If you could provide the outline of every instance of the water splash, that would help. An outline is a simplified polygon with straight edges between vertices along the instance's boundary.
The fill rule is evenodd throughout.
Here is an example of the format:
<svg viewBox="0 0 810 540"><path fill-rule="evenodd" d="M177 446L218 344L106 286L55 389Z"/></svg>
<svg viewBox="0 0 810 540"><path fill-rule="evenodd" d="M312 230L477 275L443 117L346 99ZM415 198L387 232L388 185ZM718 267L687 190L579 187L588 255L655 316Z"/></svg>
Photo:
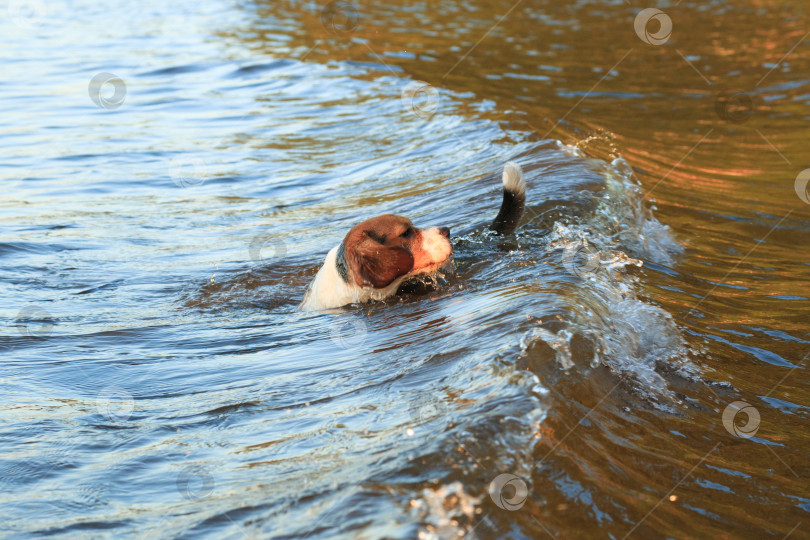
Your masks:
<svg viewBox="0 0 810 540"><path fill-rule="evenodd" d="M482 512L481 505L483 497L476 497L465 492L464 486L457 481L446 485L442 485L435 489L423 489L421 498L411 500L411 507L417 515L417 519L422 523L417 537L421 540L440 540L450 538L460 538L467 537L473 527L472 523L475 516Z"/></svg>
<svg viewBox="0 0 810 540"><path fill-rule="evenodd" d="M579 365L606 366L619 375L626 376L640 393L654 402L675 398L659 371L663 369L692 377L698 370L687 358L689 351L677 325L668 312L638 297L643 285L630 269L643 267L643 259L666 265L674 264L682 250L668 228L656 219L644 199L644 195L627 162L618 157L611 163L605 163L600 172L605 179L604 190L593 195L597 199L591 214L572 220L555 222L547 238L547 253L561 253L560 261L567 275L564 279L578 278L578 285L572 294L570 314L562 318L562 325L552 329L538 326L525 333L521 342L521 355L525 356L538 339L551 347L558 365L565 371ZM592 345L591 358L577 358L584 353L574 351L572 340L578 335L586 338ZM578 147L562 146L563 153L575 157L583 155Z"/></svg>

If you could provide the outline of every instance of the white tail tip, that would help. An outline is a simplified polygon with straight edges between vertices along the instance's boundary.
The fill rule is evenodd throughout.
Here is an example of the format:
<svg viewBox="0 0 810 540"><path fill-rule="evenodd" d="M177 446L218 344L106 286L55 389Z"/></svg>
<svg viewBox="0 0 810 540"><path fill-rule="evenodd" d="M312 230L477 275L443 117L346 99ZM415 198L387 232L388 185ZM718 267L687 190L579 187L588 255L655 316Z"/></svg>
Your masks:
<svg viewBox="0 0 810 540"><path fill-rule="evenodd" d="M521 167L516 162L507 162L504 167L503 174L503 185L506 190L512 193L521 194L525 193L526 186Z"/></svg>

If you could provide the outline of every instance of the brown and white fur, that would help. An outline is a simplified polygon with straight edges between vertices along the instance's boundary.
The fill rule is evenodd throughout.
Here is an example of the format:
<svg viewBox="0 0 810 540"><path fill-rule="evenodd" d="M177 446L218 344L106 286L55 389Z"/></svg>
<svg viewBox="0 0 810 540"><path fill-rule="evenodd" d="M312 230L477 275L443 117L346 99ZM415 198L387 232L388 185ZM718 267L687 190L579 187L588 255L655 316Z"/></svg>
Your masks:
<svg viewBox="0 0 810 540"><path fill-rule="evenodd" d="M392 296L403 282L417 275L433 274L452 259L449 228L444 227L421 229L414 227L410 220L401 216L386 214L362 222L351 229L341 244L330 250L299 306L300 310L320 310L340 307L348 304L379 300ZM509 234L514 231L522 214L525 198L525 183L520 166L511 162L505 165L503 175L504 197L500 212L489 228L500 234Z"/></svg>

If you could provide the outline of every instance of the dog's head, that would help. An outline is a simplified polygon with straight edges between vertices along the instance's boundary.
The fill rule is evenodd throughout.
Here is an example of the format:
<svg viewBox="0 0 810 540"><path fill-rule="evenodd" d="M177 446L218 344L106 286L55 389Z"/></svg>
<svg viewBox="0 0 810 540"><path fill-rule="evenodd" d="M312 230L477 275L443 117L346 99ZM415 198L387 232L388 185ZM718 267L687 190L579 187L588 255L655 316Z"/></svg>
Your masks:
<svg viewBox="0 0 810 540"><path fill-rule="evenodd" d="M386 287L402 276L423 274L433 272L447 263L453 253L449 238L449 229L445 227L424 229L415 228L410 220L401 216L388 214L366 220L352 228L343 241L342 249L347 269L347 275L343 278L359 286L382 288Z"/></svg>

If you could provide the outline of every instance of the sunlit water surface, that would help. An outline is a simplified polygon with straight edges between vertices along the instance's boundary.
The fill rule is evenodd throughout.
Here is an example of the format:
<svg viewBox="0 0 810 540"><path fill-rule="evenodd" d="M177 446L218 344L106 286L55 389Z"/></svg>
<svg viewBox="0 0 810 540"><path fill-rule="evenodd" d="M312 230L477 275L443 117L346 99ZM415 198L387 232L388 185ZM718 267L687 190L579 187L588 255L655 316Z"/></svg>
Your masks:
<svg viewBox="0 0 810 540"><path fill-rule="evenodd" d="M13 536L347 538L806 537L810 507L807 370L810 209L794 192L795 176L807 166L810 44L805 4L791 0L776 8L750 1L672 4L673 35L662 45L646 43L633 31L638 8L622 2L444 3L333 4L249 2L18 3L3 6L4 78L0 86L2 296L0 532ZM300 313L295 308L325 254L358 220L388 212L409 216L418 226L447 225L453 233L456 270L385 302L324 313ZM516 235L499 239L482 230L500 205L499 171L508 159L522 164L529 187L527 213ZM747 403L759 424L742 414L724 425L723 414L735 400ZM499 492L497 476L519 477Z"/></svg>

